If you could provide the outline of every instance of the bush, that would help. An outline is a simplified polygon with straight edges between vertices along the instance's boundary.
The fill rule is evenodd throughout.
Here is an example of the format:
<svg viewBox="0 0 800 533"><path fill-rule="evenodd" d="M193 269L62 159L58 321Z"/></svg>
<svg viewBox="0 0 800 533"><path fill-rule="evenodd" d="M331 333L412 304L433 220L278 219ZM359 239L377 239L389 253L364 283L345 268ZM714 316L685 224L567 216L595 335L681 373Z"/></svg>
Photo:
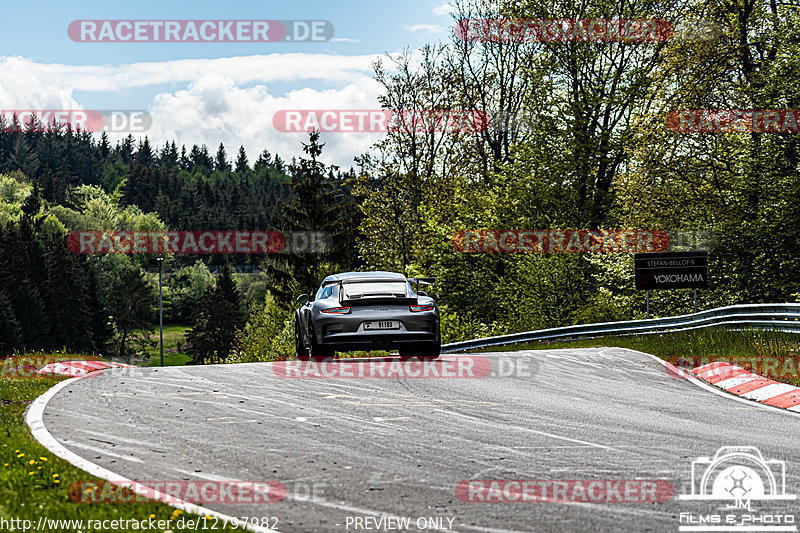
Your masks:
<svg viewBox="0 0 800 533"><path fill-rule="evenodd" d="M250 317L232 352L224 361L225 363L254 362L284 360L294 356L294 325L293 314L280 307L270 293L262 300L251 304L250 311Z"/></svg>
<svg viewBox="0 0 800 533"><path fill-rule="evenodd" d="M630 301L632 299L624 295L614 294L608 289L604 287L599 287L596 292L588 297L585 305L576 311L575 320L575 324L586 324L612 322L631 320L632 312Z"/></svg>
<svg viewBox="0 0 800 533"><path fill-rule="evenodd" d="M447 306L441 304L440 309L440 324L442 344L459 341L468 340L504 334L506 330L502 330L494 324L486 324L464 314L458 314L449 310Z"/></svg>
<svg viewBox="0 0 800 533"><path fill-rule="evenodd" d="M214 279L207 267L201 260L197 260L194 265L181 268L174 273L169 280L169 284L165 288L165 321L179 323L190 320L192 312L208 289L214 284Z"/></svg>

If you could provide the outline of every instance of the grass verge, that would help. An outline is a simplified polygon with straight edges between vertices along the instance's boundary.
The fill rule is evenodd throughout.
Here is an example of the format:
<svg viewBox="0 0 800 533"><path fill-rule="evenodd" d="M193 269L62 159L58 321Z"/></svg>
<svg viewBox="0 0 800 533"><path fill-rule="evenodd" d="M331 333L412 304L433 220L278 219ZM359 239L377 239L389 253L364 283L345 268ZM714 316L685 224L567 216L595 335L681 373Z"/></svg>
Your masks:
<svg viewBox="0 0 800 533"><path fill-rule="evenodd" d="M100 481L51 454L33 438L24 420L24 414L28 405L57 382L61 378L10 378L3 376L0 381L0 531L34 531L32 525L36 525L41 516L51 520L84 520L82 525L49 522L41 531L78 532L125 532L134 530L144 532L195 531L195 527L187 528L187 520L201 518L188 515L167 505L158 503L96 504L77 503L70 499L69 488L75 482ZM88 520L131 520L148 521L147 525L166 526L150 528L117 527L92 527ZM216 518L206 518L206 528L200 527L196 531L244 531L230 526L222 527L220 520L214 528ZM76 354L75 359L87 359Z"/></svg>
<svg viewBox="0 0 800 533"><path fill-rule="evenodd" d="M186 341L185 336L186 332L191 329L191 325L181 324L164 324L164 366L179 366L186 365L192 358L181 351L182 347ZM151 341L157 343L153 346L148 346L145 352L139 355L147 359L143 366L160 366L159 333L157 326L155 332L150 337Z"/></svg>

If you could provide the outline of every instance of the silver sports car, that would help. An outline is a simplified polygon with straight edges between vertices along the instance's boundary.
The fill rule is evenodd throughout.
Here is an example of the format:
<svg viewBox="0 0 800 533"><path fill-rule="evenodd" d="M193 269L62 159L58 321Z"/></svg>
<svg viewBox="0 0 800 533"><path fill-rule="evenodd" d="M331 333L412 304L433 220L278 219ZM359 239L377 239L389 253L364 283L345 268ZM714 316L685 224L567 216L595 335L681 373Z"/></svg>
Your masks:
<svg viewBox="0 0 800 533"><path fill-rule="evenodd" d="M414 285L434 283L432 278L406 278L403 274L378 271L374 272L351 272L332 275L324 279L312 301L305 293L296 299L302 304L295 314L296 355L299 359L332 357L335 351L347 351L397 348L402 357L438 358L441 348L439 311L434 300L424 292L415 290Z"/></svg>

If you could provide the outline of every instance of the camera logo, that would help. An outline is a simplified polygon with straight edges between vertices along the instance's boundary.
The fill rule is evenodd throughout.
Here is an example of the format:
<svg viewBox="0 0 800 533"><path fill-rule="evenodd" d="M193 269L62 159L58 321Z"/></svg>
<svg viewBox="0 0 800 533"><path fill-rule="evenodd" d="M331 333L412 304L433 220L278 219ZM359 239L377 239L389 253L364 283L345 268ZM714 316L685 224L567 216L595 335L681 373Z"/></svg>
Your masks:
<svg viewBox="0 0 800 533"><path fill-rule="evenodd" d="M713 458L700 457L691 464L691 484L692 494L683 494L678 497L683 500L733 500L737 503L752 500L794 500L797 496L785 493L785 462L774 459L766 460L756 447L748 446L722 446Z"/></svg>
<svg viewBox="0 0 800 533"><path fill-rule="evenodd" d="M766 460L757 448L750 446L722 446L713 458L700 457L691 464L691 494L679 494L679 500L694 500L695 509L680 512L678 532L711 531L741 532L746 531L775 532L797 532L797 522L793 503L787 513L785 500L796 500L795 494L786 494L785 479L785 462L773 459ZM758 500L763 510L754 509L750 503Z"/></svg>

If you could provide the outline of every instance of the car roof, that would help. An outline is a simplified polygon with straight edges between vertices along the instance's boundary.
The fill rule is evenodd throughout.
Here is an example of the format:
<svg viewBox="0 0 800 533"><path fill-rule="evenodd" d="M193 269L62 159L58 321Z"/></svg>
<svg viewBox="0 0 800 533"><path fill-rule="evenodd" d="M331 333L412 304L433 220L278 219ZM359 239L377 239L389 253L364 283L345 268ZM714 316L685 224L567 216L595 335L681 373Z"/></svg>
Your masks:
<svg viewBox="0 0 800 533"><path fill-rule="evenodd" d="M400 273L384 271L372 271L370 272L352 272L340 273L328 276L323 280L322 285L343 281L406 281L406 276Z"/></svg>

